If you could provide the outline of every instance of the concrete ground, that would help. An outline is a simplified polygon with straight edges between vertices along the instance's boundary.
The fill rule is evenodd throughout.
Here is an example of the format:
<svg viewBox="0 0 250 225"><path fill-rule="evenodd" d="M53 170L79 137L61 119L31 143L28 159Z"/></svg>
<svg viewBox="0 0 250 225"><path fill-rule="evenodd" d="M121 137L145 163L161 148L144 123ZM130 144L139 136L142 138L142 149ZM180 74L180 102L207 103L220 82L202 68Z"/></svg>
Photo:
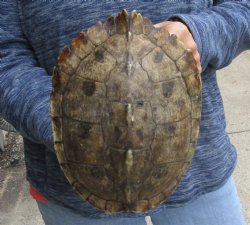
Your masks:
<svg viewBox="0 0 250 225"><path fill-rule="evenodd" d="M239 195L241 199L246 219L246 224L250 225L250 172L250 162L249 164L250 156L250 51L246 51L236 58L231 65L219 71L218 76L219 85L221 89L223 99L225 108L227 123L227 130L230 136L231 142L236 148L238 152L238 161L236 169L234 173L234 177L238 188Z"/></svg>
<svg viewBox="0 0 250 225"><path fill-rule="evenodd" d="M242 53L239 57L238 56L230 66L218 72L218 78L225 106L226 116L228 122L227 131L229 132L232 143L235 145L238 151L238 164L234 176L237 184L240 197L242 202L247 223L247 225L250 225L250 172L250 119L250 51ZM43 223L34 200L29 195L27 189L27 183L25 180L25 172L19 168L14 168L12 169L4 169L0 170L0 225L43 225Z"/></svg>
<svg viewBox="0 0 250 225"><path fill-rule="evenodd" d="M3 130L0 130L0 152L2 150L3 151L4 150L5 142L5 134Z"/></svg>

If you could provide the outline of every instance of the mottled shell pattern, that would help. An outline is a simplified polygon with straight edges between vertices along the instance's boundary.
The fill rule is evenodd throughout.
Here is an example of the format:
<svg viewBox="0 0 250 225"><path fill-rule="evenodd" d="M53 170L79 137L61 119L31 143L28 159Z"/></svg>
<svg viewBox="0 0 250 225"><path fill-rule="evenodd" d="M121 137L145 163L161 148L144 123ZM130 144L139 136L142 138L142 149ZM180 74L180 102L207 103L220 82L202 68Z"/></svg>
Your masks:
<svg viewBox="0 0 250 225"><path fill-rule="evenodd" d="M185 48L175 35L169 35L166 30L154 27L150 20L135 11L130 14L125 10L82 32L63 49L59 56L53 72L53 90L51 96L51 109L54 146L60 166L69 182L82 198L97 208L107 212L144 212L163 203L176 188L187 169L194 154L199 128L201 112L201 81L200 74L193 56L191 52Z"/></svg>

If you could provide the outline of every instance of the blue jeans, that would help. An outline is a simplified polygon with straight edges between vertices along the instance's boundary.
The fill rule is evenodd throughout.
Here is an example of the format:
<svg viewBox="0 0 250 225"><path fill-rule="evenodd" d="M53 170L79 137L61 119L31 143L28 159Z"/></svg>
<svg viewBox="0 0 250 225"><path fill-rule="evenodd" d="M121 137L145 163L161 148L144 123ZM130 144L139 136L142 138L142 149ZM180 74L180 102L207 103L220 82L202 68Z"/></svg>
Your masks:
<svg viewBox="0 0 250 225"><path fill-rule="evenodd" d="M245 225L241 206L232 176L225 184L225 185L218 190L201 196L196 200L182 207L176 208L163 208L159 212L153 213L150 215L153 225ZM99 219L86 218L79 215L66 208L54 204L50 202L48 203L38 203L38 206L46 225L145 225L147 224L144 217L130 218L125 218L119 217Z"/></svg>

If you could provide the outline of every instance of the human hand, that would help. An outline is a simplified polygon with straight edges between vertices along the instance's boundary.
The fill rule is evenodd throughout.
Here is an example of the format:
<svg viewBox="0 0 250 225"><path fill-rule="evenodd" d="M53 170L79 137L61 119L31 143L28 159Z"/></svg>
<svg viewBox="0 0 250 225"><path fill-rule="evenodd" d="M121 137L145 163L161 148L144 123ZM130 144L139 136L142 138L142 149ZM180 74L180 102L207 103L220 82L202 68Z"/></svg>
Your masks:
<svg viewBox="0 0 250 225"><path fill-rule="evenodd" d="M181 42L183 42L184 46L192 52L195 60L197 64L199 71L201 71L200 56L199 52L198 51L197 46L193 38L192 34L189 30L187 26L183 23L178 21L164 21L154 25L157 28L166 29L170 35L173 34L174 34L178 37Z"/></svg>

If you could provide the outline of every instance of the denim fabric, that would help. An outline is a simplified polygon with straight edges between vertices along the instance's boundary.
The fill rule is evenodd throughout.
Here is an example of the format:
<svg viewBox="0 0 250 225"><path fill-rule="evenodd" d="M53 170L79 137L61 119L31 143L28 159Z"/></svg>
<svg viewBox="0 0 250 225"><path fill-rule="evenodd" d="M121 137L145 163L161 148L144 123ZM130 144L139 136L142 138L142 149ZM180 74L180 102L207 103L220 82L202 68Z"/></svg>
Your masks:
<svg viewBox="0 0 250 225"><path fill-rule="evenodd" d="M228 181L220 189L201 196L196 200L191 203L179 208L169 208L165 207L156 213L148 214L151 218L153 225L245 225L241 205L237 193L234 182L231 176ZM145 218L144 216L136 218L131 218L121 217L119 218L110 216L110 218L96 219L90 219L79 215L68 209L61 206L50 203L38 203L38 206L46 225L123 225L146 225Z"/></svg>
<svg viewBox="0 0 250 225"><path fill-rule="evenodd" d="M231 175L236 163L236 152L230 141L225 129L226 125L222 100L216 78L216 70L229 64L236 55L250 47L250 5L249 0L222 0L218 1L206 0L156 0L152 1L144 0L74 0L70 1L56 0L0 0L0 115L14 126L18 132L24 136L25 156L27 171L27 178L37 190L49 200L72 209L83 216L94 217L102 217L109 216L92 207L75 192L61 171L54 151L50 119L49 101L51 90L51 74L58 54L66 44L82 30L95 24L96 20L102 20L124 8L129 10L136 9L156 23L174 16L181 18L188 25L194 36L201 57L202 69L202 114L200 131L195 154L190 166L177 189L162 206L179 207L203 194L210 192L222 186L227 178ZM140 216L139 214L128 214L133 217Z"/></svg>

